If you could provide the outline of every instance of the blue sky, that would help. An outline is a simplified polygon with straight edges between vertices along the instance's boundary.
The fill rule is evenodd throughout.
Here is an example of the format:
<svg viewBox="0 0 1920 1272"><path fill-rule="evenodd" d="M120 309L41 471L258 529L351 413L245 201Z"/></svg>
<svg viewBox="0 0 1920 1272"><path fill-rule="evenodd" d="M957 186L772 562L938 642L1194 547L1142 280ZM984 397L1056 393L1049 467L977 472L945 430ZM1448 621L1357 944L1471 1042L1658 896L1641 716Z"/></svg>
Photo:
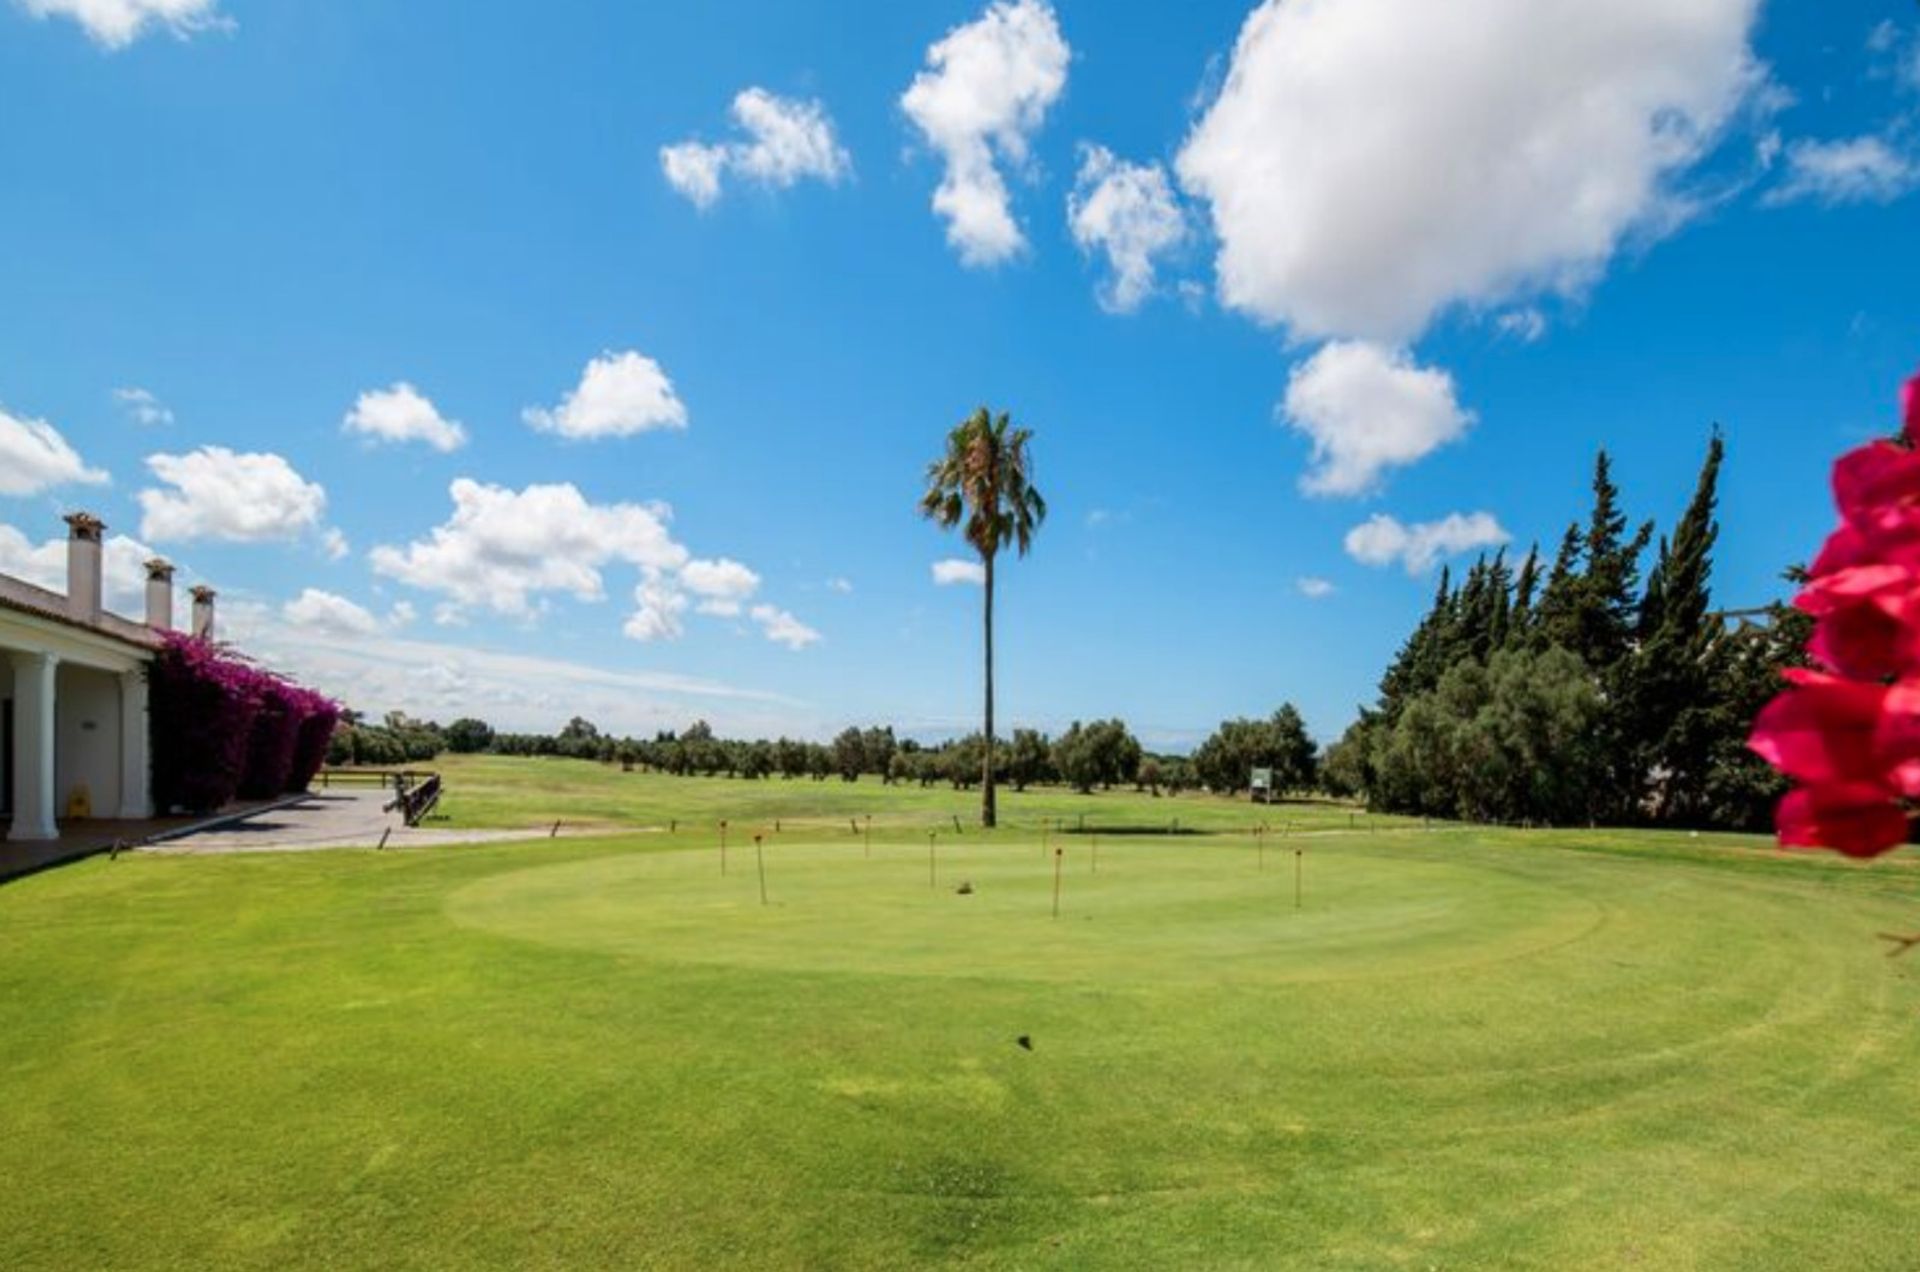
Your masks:
<svg viewBox="0 0 1920 1272"><path fill-rule="evenodd" d="M1717 593L1730 606L1765 602L1829 525L1824 467L1843 446L1892 426L1894 389L1920 358L1920 34L1913 5L1624 0L1616 6L1465 0L1443 26L1420 0L1289 0L1285 3L741 3L730 7L430 0L0 0L0 465L0 571L55 572L59 512L86 506L121 534L119 582L149 547L220 589L227 635L354 704L549 730L575 710L635 732L706 717L723 729L821 735L853 720L945 733L978 713L978 589L933 577L961 548L913 515L920 474L951 424L984 402L1030 426L1052 515L1030 558L1001 572L1001 718L1048 727L1119 713L1153 744L1191 743L1221 718L1296 701L1322 736L1337 735L1428 597L1449 544L1551 542L1582 507L1594 448L1609 447L1634 514L1673 520L1715 420L1729 435Z"/></svg>

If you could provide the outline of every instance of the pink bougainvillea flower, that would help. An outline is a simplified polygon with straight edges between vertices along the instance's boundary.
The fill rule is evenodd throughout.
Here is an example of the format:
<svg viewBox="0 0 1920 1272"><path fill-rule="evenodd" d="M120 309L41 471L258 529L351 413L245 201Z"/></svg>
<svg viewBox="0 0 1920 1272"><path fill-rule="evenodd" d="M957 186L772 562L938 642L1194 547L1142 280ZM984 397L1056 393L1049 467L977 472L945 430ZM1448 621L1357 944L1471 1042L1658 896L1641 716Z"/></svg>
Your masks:
<svg viewBox="0 0 1920 1272"><path fill-rule="evenodd" d="M1885 532L1898 523L1902 516L1920 504L1920 452L1890 442L1876 441L1844 453L1834 465L1832 483L1836 504L1845 522L1870 535L1877 531Z"/></svg>
<svg viewBox="0 0 1920 1272"><path fill-rule="evenodd" d="M1909 826L1907 814L1885 789L1866 783L1807 786L1790 792L1782 800L1775 815L1779 842L1784 846L1826 848L1857 857L1874 857L1907 841Z"/></svg>
<svg viewBox="0 0 1920 1272"><path fill-rule="evenodd" d="M1814 577L1795 598L1795 606L1816 617L1859 604L1878 604L1887 597L1889 607L1898 609L1897 598L1912 589L1916 582L1916 572L1903 566L1891 564L1860 564L1845 567Z"/></svg>
<svg viewBox="0 0 1920 1272"><path fill-rule="evenodd" d="M1872 442L1843 454L1833 467L1832 490L1843 522L1824 544L1794 605L1816 619L1807 651L1830 671L1795 669L1782 673L1791 686L1760 711L1749 739L1749 747L1800 786L1784 797L1775 815L1782 844L1831 848L1856 856L1874 856L1907 841L1910 823L1906 801L1920 799L1920 374L1901 387L1902 440Z"/></svg>
<svg viewBox="0 0 1920 1272"><path fill-rule="evenodd" d="M1795 598L1794 605L1819 620L1808 650L1829 669L1848 675L1877 681L1898 677L1920 666L1920 571L1900 565L1860 563L1815 576Z"/></svg>
<svg viewBox="0 0 1920 1272"><path fill-rule="evenodd" d="M1819 578L1837 571L1858 565L1872 563L1872 546L1866 535L1850 524L1843 523L1824 542L1820 552L1809 569L1809 578Z"/></svg>
<svg viewBox="0 0 1920 1272"><path fill-rule="evenodd" d="M1757 717L1749 741L1750 748L1787 776L1812 785L1872 784L1889 791L1920 797L1920 688L1907 684L1888 686L1805 669L1792 669L1785 674L1795 687L1773 699Z"/></svg>
<svg viewBox="0 0 1920 1272"><path fill-rule="evenodd" d="M1808 651L1820 664L1842 675L1878 681L1901 675L1920 665L1920 633L1877 605L1863 604L1839 609L1821 617L1816 623L1808 643Z"/></svg>
<svg viewBox="0 0 1920 1272"><path fill-rule="evenodd" d="M1912 571L1920 577L1920 505L1883 510L1873 516L1865 527L1845 522L1828 537L1809 570L1809 577L1818 579L1842 570L1864 565L1893 565Z"/></svg>

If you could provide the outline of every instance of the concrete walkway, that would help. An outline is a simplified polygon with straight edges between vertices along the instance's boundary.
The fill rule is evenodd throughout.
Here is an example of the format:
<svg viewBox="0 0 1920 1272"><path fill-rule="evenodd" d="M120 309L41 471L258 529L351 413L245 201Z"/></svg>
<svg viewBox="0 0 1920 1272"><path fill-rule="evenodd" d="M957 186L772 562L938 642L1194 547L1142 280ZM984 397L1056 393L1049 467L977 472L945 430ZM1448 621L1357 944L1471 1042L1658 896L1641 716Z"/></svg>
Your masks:
<svg viewBox="0 0 1920 1272"><path fill-rule="evenodd" d="M349 790L336 787L312 793L298 802L247 819L141 847L142 852L183 855L291 851L378 846L385 834L388 848L401 848L512 841L548 837L546 828L498 830L408 828L398 812L388 813L383 807L392 797L390 790ZM606 834L608 827L561 827L561 835Z"/></svg>
<svg viewBox="0 0 1920 1272"><path fill-rule="evenodd" d="M191 831L197 826L250 815L273 806L278 801L257 801L233 805L211 817L174 816L139 820L94 819L65 821L59 824L59 839L40 841L0 839L0 882L106 851L117 845L137 845L149 839Z"/></svg>

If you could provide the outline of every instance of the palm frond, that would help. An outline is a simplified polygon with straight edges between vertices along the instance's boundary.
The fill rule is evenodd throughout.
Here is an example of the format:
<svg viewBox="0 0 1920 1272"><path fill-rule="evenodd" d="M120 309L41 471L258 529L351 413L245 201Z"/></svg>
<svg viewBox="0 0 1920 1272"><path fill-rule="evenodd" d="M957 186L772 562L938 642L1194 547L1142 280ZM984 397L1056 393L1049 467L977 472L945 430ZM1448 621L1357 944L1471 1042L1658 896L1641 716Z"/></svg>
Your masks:
<svg viewBox="0 0 1920 1272"><path fill-rule="evenodd" d="M948 530L960 526L964 538L987 561L1005 547L1014 545L1022 556L1028 552L1035 531L1046 515L1046 502L1031 485L1030 430L1015 427L1006 411L995 415L983 406L948 432L944 453L926 468L927 487L918 504L922 514Z"/></svg>

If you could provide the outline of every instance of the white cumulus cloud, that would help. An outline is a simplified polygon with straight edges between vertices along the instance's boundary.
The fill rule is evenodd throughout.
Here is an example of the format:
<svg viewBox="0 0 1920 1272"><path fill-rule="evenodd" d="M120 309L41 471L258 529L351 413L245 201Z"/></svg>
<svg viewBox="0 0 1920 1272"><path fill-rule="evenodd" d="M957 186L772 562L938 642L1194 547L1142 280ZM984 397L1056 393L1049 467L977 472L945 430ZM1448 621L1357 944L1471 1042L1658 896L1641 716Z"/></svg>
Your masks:
<svg viewBox="0 0 1920 1272"><path fill-rule="evenodd" d="M931 569L933 581L938 585L944 586L958 584L985 585L985 568L981 562L954 558L948 558L933 562Z"/></svg>
<svg viewBox="0 0 1920 1272"><path fill-rule="evenodd" d="M736 617L741 611L743 602L753 595L760 585L760 576L742 563L726 558L712 560L691 560L679 572L679 582L688 591L700 598L697 605L699 612L713 616Z"/></svg>
<svg viewBox="0 0 1920 1272"><path fill-rule="evenodd" d="M577 385L555 408L529 407L523 411L523 420L534 429L576 440L627 436L655 429L687 427L687 410L658 362L633 351L604 353L587 364Z"/></svg>
<svg viewBox="0 0 1920 1272"><path fill-rule="evenodd" d="M721 192L721 179L727 163L725 147L704 145L696 143L683 143L661 147L660 158L663 174L672 187L704 210L717 200Z"/></svg>
<svg viewBox="0 0 1920 1272"><path fill-rule="evenodd" d="M788 188L809 177L834 185L851 173L851 158L837 140L832 121L818 101L783 98L759 87L748 87L735 97L730 110L734 123L747 139L717 145L691 141L661 147L660 160L668 183L702 209L711 205L721 194L725 175L774 188Z"/></svg>
<svg viewBox="0 0 1920 1272"><path fill-rule="evenodd" d="M823 639L819 632L803 623L790 613L769 604L757 604L752 609L749 614L767 640L797 651L805 648Z"/></svg>
<svg viewBox="0 0 1920 1272"><path fill-rule="evenodd" d="M1866 42L1866 49L1876 58L1872 73L1877 77L1893 77L1899 86L1920 92L1920 27L1904 30L1892 18L1884 19L1871 30Z"/></svg>
<svg viewBox="0 0 1920 1272"><path fill-rule="evenodd" d="M183 38L201 30L229 27L231 21L219 13L218 0L16 0L27 12L37 17L61 16L78 22L95 42L111 50L125 47L151 31L166 29Z"/></svg>
<svg viewBox="0 0 1920 1272"><path fill-rule="evenodd" d="M170 425L175 422L174 413L150 390L140 387L125 387L113 389L113 397L136 424L149 427Z"/></svg>
<svg viewBox="0 0 1920 1272"><path fill-rule="evenodd" d="M684 633L683 616L690 603L686 593L656 575L644 579L634 590L635 610L626 621L623 630L628 637L641 642L677 639Z"/></svg>
<svg viewBox="0 0 1920 1272"><path fill-rule="evenodd" d="M1069 226L1076 243L1084 252L1105 254L1111 277L1099 288L1101 306L1113 312L1131 312L1155 290L1156 259L1175 249L1187 236L1187 222L1164 168L1158 164L1132 164L1119 159L1103 146L1083 144L1081 166L1067 205Z"/></svg>
<svg viewBox="0 0 1920 1272"><path fill-rule="evenodd" d="M409 383L400 381L387 388L364 391L342 421L343 431L382 442L420 441L443 453L456 450L467 441L467 433L459 422L444 418L434 404Z"/></svg>
<svg viewBox="0 0 1920 1272"><path fill-rule="evenodd" d="M453 514L426 537L403 546L377 545L368 557L376 573L450 598L454 608L437 612L436 621L458 621L461 607L477 607L520 617L532 612L534 598L543 593L562 593L584 600L600 600L606 595L601 570L611 562L626 562L652 574L679 569L690 553L669 534L670 509L661 504L592 504L570 483L528 486L518 491L461 477L450 484Z"/></svg>
<svg viewBox="0 0 1920 1272"><path fill-rule="evenodd" d="M305 480L281 455L270 453L237 453L220 446L206 446L185 454L153 454L145 461L155 477L169 489L146 488L137 495L143 513L141 534L157 541L209 539L236 542L291 540L319 528L327 504L322 485Z"/></svg>
<svg viewBox="0 0 1920 1272"><path fill-rule="evenodd" d="M1296 590L1303 596L1309 599L1323 599L1334 594L1338 588L1330 581L1316 576L1302 576L1295 580Z"/></svg>
<svg viewBox="0 0 1920 1272"><path fill-rule="evenodd" d="M1511 537L1490 512L1476 512L1468 514L1453 513L1438 521L1408 525L1382 513L1351 529L1344 538L1347 554L1363 564L1378 567L1400 562L1409 574L1420 575L1446 556L1507 543Z"/></svg>
<svg viewBox="0 0 1920 1272"><path fill-rule="evenodd" d="M933 210L947 222L947 238L968 266L990 266L1010 259L1024 248L1027 240L1013 215L1000 161L1019 167L1027 161L1029 140L1065 87L1071 52L1050 6L1042 0L996 0L975 21L954 28L926 51L926 65L901 97L901 106L928 144L942 156L946 169L933 197Z"/></svg>
<svg viewBox="0 0 1920 1272"><path fill-rule="evenodd" d="M1548 328L1547 317L1537 308L1529 306L1503 312L1494 317L1494 327L1499 334L1526 344L1534 343L1544 337Z"/></svg>
<svg viewBox="0 0 1920 1272"><path fill-rule="evenodd" d="M1318 495L1359 495L1374 489L1387 469L1410 464L1464 434L1475 417L1459 405L1451 376L1442 370L1417 366L1407 353L1364 342L1334 342L1326 345L1292 371L1281 409L1288 424L1312 439L1314 468L1302 479L1303 490Z"/></svg>
<svg viewBox="0 0 1920 1272"><path fill-rule="evenodd" d="M1763 201L1774 206L1808 199L1829 206L1857 203L1891 203L1920 185L1920 163L1880 136L1869 135L1828 141L1801 140L1790 143L1785 150L1785 174L1780 183L1767 193Z"/></svg>
<svg viewBox="0 0 1920 1272"><path fill-rule="evenodd" d="M15 416L0 407L0 495L13 496L33 495L56 486L73 483L99 485L108 482L108 473L88 466L54 426L44 420Z"/></svg>
<svg viewBox="0 0 1920 1272"><path fill-rule="evenodd" d="M1176 168L1184 188L1207 203L1219 243L1216 284L1224 304L1307 337L1348 336L1399 342L1415 337L1437 313L1453 305L1491 307L1543 293L1576 293L1596 279L1627 235L1672 226L1688 205L1677 184L1710 151L1765 79L1748 46L1759 0L1616 0L1587 4L1508 0L1266 0L1245 20L1222 86L1178 156Z"/></svg>
<svg viewBox="0 0 1920 1272"><path fill-rule="evenodd" d="M343 637L372 636L381 630L381 623L370 611L348 599L327 591L309 587L304 589L298 597L285 603L280 616L290 625L316 633Z"/></svg>

